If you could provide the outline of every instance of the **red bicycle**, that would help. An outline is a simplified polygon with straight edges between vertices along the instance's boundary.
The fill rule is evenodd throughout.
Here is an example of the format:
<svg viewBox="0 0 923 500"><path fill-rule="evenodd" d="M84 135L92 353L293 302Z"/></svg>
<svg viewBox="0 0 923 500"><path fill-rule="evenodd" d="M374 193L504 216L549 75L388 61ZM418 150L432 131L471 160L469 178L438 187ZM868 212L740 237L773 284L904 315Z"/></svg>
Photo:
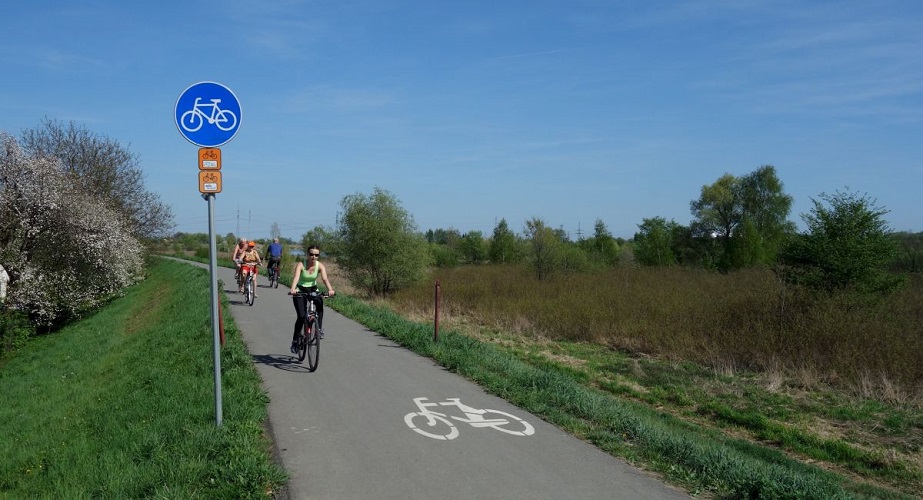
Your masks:
<svg viewBox="0 0 923 500"><path fill-rule="evenodd" d="M279 261L274 261L269 267L268 272L269 286L272 288L278 288L279 284Z"/></svg>
<svg viewBox="0 0 923 500"><path fill-rule="evenodd" d="M254 304L256 296L254 282L254 275L256 271L257 264L253 263L244 263L241 267L241 272L244 277L244 288L245 300L251 307Z"/></svg>

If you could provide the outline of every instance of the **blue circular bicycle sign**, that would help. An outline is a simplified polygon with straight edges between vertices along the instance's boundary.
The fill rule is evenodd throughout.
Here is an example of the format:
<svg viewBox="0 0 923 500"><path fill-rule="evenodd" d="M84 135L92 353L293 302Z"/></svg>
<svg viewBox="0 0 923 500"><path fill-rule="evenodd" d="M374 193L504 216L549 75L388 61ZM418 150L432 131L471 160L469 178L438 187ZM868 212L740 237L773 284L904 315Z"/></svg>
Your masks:
<svg viewBox="0 0 923 500"><path fill-rule="evenodd" d="M239 102L233 92L227 87L219 83L206 81L197 83L187 88L178 98L175 108L175 120L180 133L190 142L201 147L217 147L227 143L237 134L241 119L241 110Z"/></svg>

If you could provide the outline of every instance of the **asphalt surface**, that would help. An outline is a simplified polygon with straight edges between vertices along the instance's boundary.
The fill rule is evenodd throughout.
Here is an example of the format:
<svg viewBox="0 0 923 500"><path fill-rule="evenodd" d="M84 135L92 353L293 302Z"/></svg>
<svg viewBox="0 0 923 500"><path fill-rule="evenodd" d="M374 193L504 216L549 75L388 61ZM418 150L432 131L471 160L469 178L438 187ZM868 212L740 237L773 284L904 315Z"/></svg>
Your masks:
<svg viewBox="0 0 923 500"><path fill-rule="evenodd" d="M218 275L231 301L230 310L251 353L270 398L269 422L278 458L291 477L279 497L297 499L660 499L689 498L685 493L565 433L525 411L483 391L480 387L346 318L327 307L318 370L311 372L288 352L296 314L286 286L270 289L262 275L254 307L248 306L234 286L232 269L219 268ZM406 416L429 411L446 415L430 427L426 415ZM471 410L493 409L510 415L483 413ZM420 404L448 403L423 408ZM463 405L450 404L456 397Z"/></svg>

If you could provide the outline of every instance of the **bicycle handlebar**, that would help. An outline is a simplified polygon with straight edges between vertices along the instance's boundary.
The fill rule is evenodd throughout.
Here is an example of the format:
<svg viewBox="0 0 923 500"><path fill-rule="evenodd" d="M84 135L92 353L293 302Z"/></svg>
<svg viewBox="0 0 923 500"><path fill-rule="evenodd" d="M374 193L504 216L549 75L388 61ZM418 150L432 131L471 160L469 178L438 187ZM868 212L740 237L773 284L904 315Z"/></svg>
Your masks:
<svg viewBox="0 0 923 500"><path fill-rule="evenodd" d="M330 298L329 292L320 292L316 291L306 292L301 291L293 293L290 290L287 295L298 296L315 297Z"/></svg>

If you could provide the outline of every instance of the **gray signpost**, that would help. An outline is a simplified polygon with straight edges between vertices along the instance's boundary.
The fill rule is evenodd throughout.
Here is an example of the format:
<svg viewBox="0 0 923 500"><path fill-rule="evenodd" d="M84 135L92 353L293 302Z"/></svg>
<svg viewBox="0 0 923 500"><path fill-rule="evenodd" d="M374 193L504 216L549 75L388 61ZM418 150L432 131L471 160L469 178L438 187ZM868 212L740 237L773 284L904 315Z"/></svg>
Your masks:
<svg viewBox="0 0 923 500"><path fill-rule="evenodd" d="M210 265L211 299L211 313L213 337L216 425L221 427L223 418L222 408L219 303L217 279L217 254L214 224L214 206L215 194L222 191L221 174L221 152L218 147L230 141L238 131L241 121L241 111L239 102L231 90L222 84L211 82L201 82L188 87L179 97L175 106L175 118L177 127L182 135L190 142L200 147L198 156L199 174L199 191L208 203L208 222Z"/></svg>

